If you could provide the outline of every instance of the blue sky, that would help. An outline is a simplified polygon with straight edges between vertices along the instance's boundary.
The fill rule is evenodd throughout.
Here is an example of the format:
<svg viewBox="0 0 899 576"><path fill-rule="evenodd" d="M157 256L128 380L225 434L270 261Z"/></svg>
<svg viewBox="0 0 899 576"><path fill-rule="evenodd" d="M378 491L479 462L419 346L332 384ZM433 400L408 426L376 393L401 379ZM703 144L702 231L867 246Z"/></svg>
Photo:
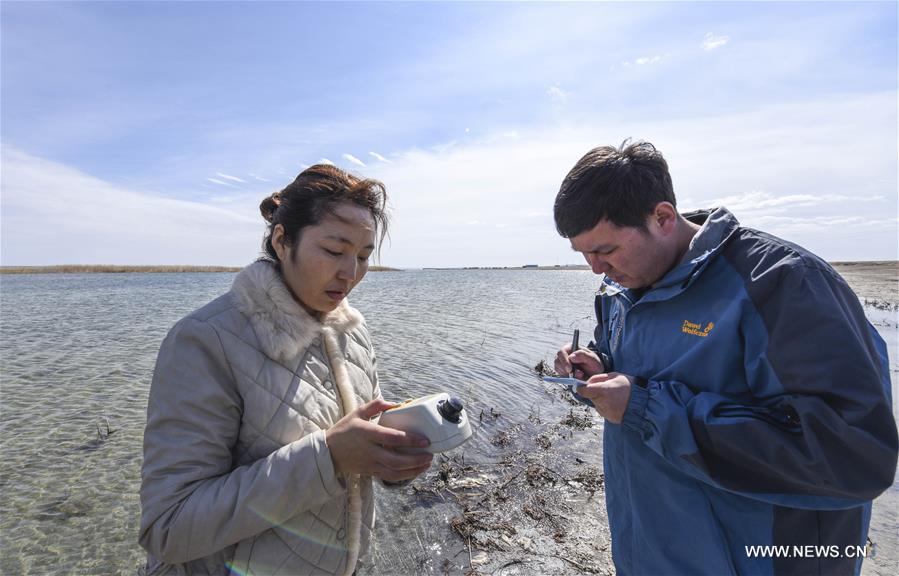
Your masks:
<svg viewBox="0 0 899 576"><path fill-rule="evenodd" d="M563 176L587 149L632 138L653 141L667 157L682 210L725 205L744 223L798 242L830 260L897 259L897 3L284 3L194 2L48 3L4 1L0 6L2 145L0 259L4 265L79 263L244 265L257 257L264 227L257 208L262 197L286 185L305 166L324 160L386 182L394 224L380 261L398 267L557 264L582 262L554 229L550 208Z"/></svg>

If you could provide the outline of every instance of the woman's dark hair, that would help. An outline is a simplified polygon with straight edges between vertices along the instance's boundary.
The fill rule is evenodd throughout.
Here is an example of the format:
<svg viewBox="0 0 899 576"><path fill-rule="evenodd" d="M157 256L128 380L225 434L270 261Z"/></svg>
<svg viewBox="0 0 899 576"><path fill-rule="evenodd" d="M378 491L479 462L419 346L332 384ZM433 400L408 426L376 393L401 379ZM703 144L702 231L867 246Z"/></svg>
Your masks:
<svg viewBox="0 0 899 576"><path fill-rule="evenodd" d="M557 230L562 237L570 238L591 229L605 219L620 227L633 227L645 229L646 219L659 202L667 201L676 207L676 201L667 164L661 153L651 143L640 141L633 143L626 139L619 148L605 146L592 149L578 161L565 178L555 199L554 214Z"/></svg>
<svg viewBox="0 0 899 576"><path fill-rule="evenodd" d="M384 185L378 180L360 178L332 165L316 164L302 171L294 181L283 189L264 199L260 205L260 212L269 225L263 241L264 259L279 263L277 253L272 244L272 232L277 224L284 226L284 235L293 255L303 228L317 224L340 204L351 203L369 210L375 223L375 232L378 237L378 252L387 233L388 221L386 210L387 195Z"/></svg>

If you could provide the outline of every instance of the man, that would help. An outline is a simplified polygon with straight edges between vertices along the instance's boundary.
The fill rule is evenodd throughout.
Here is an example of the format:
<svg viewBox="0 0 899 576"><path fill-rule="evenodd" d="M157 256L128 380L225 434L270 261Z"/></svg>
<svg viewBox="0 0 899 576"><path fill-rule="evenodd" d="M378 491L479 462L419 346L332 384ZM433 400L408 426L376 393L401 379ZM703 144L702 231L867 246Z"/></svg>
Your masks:
<svg viewBox="0 0 899 576"><path fill-rule="evenodd" d="M650 143L624 143L620 148L602 147L589 151L567 175L556 198L554 212L557 229L603 278L595 301L598 325L588 350L563 347L556 356L555 370L588 380L579 390L604 418L604 468L613 556L617 574L859 574L873 499L893 483L899 443L891 403L886 345L865 318L857 297L830 265L801 247L762 232L745 228L725 208L679 214L666 161Z"/></svg>

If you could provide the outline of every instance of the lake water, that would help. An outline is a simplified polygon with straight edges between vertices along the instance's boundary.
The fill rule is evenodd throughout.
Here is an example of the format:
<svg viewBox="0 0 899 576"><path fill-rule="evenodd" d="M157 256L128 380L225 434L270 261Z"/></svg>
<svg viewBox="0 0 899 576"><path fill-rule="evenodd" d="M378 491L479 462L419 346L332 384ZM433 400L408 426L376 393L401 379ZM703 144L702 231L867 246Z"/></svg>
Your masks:
<svg viewBox="0 0 899 576"><path fill-rule="evenodd" d="M3 275L0 279L0 360L0 513L0 572L4 574L136 574L144 553L137 545L141 446L148 388L158 346L170 327L181 317L228 290L235 274L181 274ZM425 271L369 274L350 299L366 316L378 354L382 388L388 400L400 400L437 391L453 391L465 400L476 430L465 451L466 461L488 463L497 457L499 449L487 440L498 424L478 421L479 411L501 411L503 425L524 426L535 410L550 417L570 410L535 376L533 368L540 359L550 360L559 344L570 340L573 328L580 328L584 344L594 328L592 304L597 278L588 271L485 270ZM379 489L379 524L374 558L384 569L391 557L446 556L459 546L448 527L451 505L419 507L410 501L408 491ZM899 574L899 491L896 484L876 502L871 535L878 546L878 555L865 562L864 574ZM899 371L896 312L872 309L868 313L890 345L895 412ZM600 461L599 426L583 439L591 461ZM440 563L418 560L415 571L444 573ZM583 513L599 514L600 506Z"/></svg>

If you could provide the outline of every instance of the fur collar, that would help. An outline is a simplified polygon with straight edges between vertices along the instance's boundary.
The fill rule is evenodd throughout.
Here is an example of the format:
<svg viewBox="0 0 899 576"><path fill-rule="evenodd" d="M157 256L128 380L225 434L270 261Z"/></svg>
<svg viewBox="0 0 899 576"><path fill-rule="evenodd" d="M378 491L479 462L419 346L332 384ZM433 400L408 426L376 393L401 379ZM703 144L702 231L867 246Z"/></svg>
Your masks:
<svg viewBox="0 0 899 576"><path fill-rule="evenodd" d="M335 310L329 313L321 320L312 316L295 300L273 265L266 261L257 261L244 268L236 277L231 290L234 303L241 312L248 317L264 352L274 359L286 361L301 353L318 337L324 326L345 334L365 321L360 313L343 300Z"/></svg>

